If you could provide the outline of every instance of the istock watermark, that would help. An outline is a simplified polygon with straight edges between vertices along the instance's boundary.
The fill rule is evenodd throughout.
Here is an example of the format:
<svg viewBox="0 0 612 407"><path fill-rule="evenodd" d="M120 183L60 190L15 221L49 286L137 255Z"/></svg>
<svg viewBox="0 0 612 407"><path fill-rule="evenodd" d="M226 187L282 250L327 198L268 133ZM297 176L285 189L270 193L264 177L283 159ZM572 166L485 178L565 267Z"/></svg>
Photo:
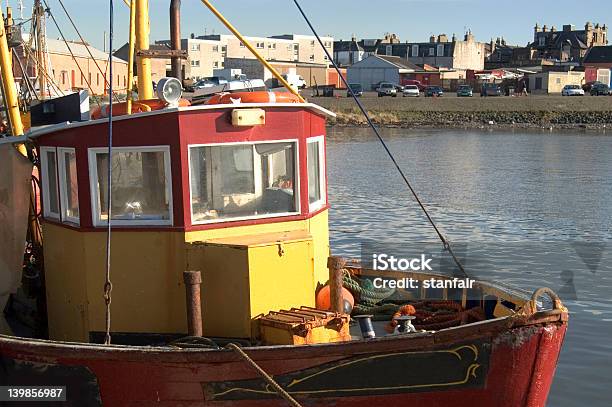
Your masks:
<svg viewBox="0 0 612 407"><path fill-rule="evenodd" d="M464 272L458 267L455 259L436 241L420 242L411 241L403 243L367 240L361 242L361 266L373 271L370 281L375 289L394 289L413 292L416 297L425 294L428 298L452 296L455 290L468 290L468 298L473 291L478 296L477 290L471 290L476 282L492 282L516 287L530 294L536 288L546 286L557 292L563 301L578 301L586 297L592 302L609 302L609 280L612 276L612 243L608 241L571 240L495 242L485 241L453 241L452 246L456 259L462 264ZM436 279L433 285L429 275L446 277Z"/></svg>
<svg viewBox="0 0 612 407"><path fill-rule="evenodd" d="M409 258L397 257L385 253L375 254L372 255L372 269L380 271L394 270L395 271L433 271L433 270L430 264L433 260L433 258L429 257L425 254L421 254L420 257L414 258Z"/></svg>

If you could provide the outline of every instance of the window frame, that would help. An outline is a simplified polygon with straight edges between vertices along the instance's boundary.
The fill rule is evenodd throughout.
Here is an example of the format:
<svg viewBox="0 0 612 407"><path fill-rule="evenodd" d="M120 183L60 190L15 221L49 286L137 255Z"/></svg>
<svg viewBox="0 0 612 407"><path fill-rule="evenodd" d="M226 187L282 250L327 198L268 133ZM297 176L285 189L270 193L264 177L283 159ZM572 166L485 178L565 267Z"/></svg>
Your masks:
<svg viewBox="0 0 612 407"><path fill-rule="evenodd" d="M219 143L187 144L188 177L189 187L190 224L193 226L251 220L295 216L301 214L300 166L299 139L296 138L292 139L287 139L256 141L232 142ZM293 143L295 152L294 153L295 166L294 171L295 184L294 187L294 198L296 209L294 212L282 212L269 214L245 216L197 221L194 221L194 217L192 200L193 200L192 182L191 153L192 148L225 146L246 145L252 145L254 152L256 144L275 144L277 143ZM253 184L257 185L257 179L255 179Z"/></svg>
<svg viewBox="0 0 612 407"><path fill-rule="evenodd" d="M78 168L75 174L77 179L77 202L79 209L79 217L67 216L68 201L67 190L66 186L68 181L66 177L66 161L63 153L74 153L76 162L76 149L67 147L58 147L56 155L57 159L57 169L59 182L58 186L59 192L59 205L62 222L74 224L78 226L80 225L80 215L81 211L80 206L79 185L78 180Z"/></svg>
<svg viewBox="0 0 612 407"><path fill-rule="evenodd" d="M309 212L314 212L322 208L326 205L327 201L326 174L325 140L325 137L322 135L313 137L307 138L306 142L307 148L306 155L307 179L310 184L310 179L308 176L308 168L309 164L308 159L308 145L312 143L318 143L319 163L319 175L320 199L310 204L310 196L308 196Z"/></svg>
<svg viewBox="0 0 612 407"><path fill-rule="evenodd" d="M172 165L169 145L158 145L156 146L131 146L113 147L113 153L130 152L138 152L142 153L157 152L162 152L164 155L164 172L166 179L165 191L169 203L168 207L169 219L163 220L150 219L136 220L111 220L113 226L174 226L174 210L173 193ZM108 225L108 221L103 220L99 218L101 214L100 207L100 196L98 189L97 154L109 152L107 147L88 148L88 162L90 185L90 194L92 214L92 225L95 227L104 227ZM109 157L109 166L111 161L111 157Z"/></svg>
<svg viewBox="0 0 612 407"><path fill-rule="evenodd" d="M43 217L47 219L52 219L61 222L61 211L62 213L61 198L59 189L58 159L57 147L45 146L40 147L40 159L42 180L41 184L42 188ZM53 152L55 155L55 172L54 176L56 181L57 206L59 211L57 213L51 212L50 205L49 185L48 162L48 152Z"/></svg>

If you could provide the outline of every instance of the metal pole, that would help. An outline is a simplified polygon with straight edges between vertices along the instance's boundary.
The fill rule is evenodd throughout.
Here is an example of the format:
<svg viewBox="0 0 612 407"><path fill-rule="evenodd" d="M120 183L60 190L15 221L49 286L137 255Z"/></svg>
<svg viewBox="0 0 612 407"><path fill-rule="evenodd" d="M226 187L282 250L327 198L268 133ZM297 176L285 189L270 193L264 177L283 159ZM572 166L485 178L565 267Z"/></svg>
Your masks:
<svg viewBox="0 0 612 407"><path fill-rule="evenodd" d="M235 35L245 46L272 74L284 87L299 98L300 102L305 103L305 101L299 93L299 92L292 87L275 68L270 65L244 37L208 0L201 0L204 5L225 25L227 29Z"/></svg>
<svg viewBox="0 0 612 407"><path fill-rule="evenodd" d="M134 76L134 62L135 40L136 37L135 32L136 8L135 6L136 0L130 0L130 13L129 36L129 44L128 67L128 81L127 85L128 89L126 89L127 95L127 113L129 116L132 112L132 102L133 100L132 87Z"/></svg>
<svg viewBox="0 0 612 407"><path fill-rule="evenodd" d="M171 50L181 50L181 37L180 18L181 0L171 0L170 9L170 32ZM172 57L171 62L172 76L182 81L182 63L180 57Z"/></svg>
<svg viewBox="0 0 612 407"><path fill-rule="evenodd" d="M328 259L330 294L330 299L331 311L339 313L343 313L344 308L342 292L343 281L343 271L345 263L344 260L338 257L329 257Z"/></svg>
<svg viewBox="0 0 612 407"><path fill-rule="evenodd" d="M145 51L149 50L149 13L148 0L136 0L136 47L137 51ZM139 100L153 99L153 92L151 72L151 62L149 57L137 56L138 93Z"/></svg>
<svg viewBox="0 0 612 407"><path fill-rule="evenodd" d="M184 271L183 276L186 292L187 317L188 323L188 332L189 336L203 336L202 325L201 300L201 291L200 286L202 282L201 277L201 271Z"/></svg>
<svg viewBox="0 0 612 407"><path fill-rule="evenodd" d="M24 134L24 131L19 109L18 99L12 67L11 54L9 50L7 39L7 32L4 23L4 13L2 13L2 23L0 29L0 67L2 75L2 84L5 94L5 106L7 110L7 114L11 127L11 132L13 136L20 136ZM22 144L20 151L24 152L25 148Z"/></svg>

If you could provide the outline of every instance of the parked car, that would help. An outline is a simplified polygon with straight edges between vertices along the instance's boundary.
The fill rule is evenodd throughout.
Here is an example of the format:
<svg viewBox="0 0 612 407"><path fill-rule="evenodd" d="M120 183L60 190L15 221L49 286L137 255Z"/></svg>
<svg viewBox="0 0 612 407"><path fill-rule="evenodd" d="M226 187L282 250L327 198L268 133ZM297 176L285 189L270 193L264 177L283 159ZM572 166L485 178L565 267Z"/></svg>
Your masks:
<svg viewBox="0 0 612 407"><path fill-rule="evenodd" d="M566 85L562 90L562 96L583 96L585 95L585 91L578 85Z"/></svg>
<svg viewBox="0 0 612 407"><path fill-rule="evenodd" d="M410 85L416 85L419 89L422 92L428 87L418 80L404 80L402 84L405 86Z"/></svg>
<svg viewBox="0 0 612 407"><path fill-rule="evenodd" d="M582 89L586 92L590 92L593 86L593 85L602 83L599 81L590 81L582 85Z"/></svg>
<svg viewBox="0 0 612 407"><path fill-rule="evenodd" d="M482 85L481 93L481 97L496 96L500 96L502 95L502 91L499 85L495 84L486 83Z"/></svg>
<svg viewBox="0 0 612 407"><path fill-rule="evenodd" d="M467 85L460 85L457 89L457 96L460 97L472 97L473 95L473 90L471 86Z"/></svg>
<svg viewBox="0 0 612 407"><path fill-rule="evenodd" d="M402 93L403 97L419 97L420 95L420 91L417 85L404 85Z"/></svg>
<svg viewBox="0 0 612 407"><path fill-rule="evenodd" d="M606 96L610 95L610 88L608 85L601 83L596 83L591 87L590 94L593 96Z"/></svg>
<svg viewBox="0 0 612 407"><path fill-rule="evenodd" d="M397 96L397 89L395 85L391 83L383 82L382 82L376 90L378 94L378 97L390 96L395 97Z"/></svg>
<svg viewBox="0 0 612 407"><path fill-rule="evenodd" d="M188 92L193 92L196 90L227 84L228 82L226 79L215 76L211 77L207 77L199 80L191 85L185 87Z"/></svg>
<svg viewBox="0 0 612 407"><path fill-rule="evenodd" d="M425 96L428 97L442 97L444 93L444 92L442 88L438 86L428 86L425 90Z"/></svg>
<svg viewBox="0 0 612 407"><path fill-rule="evenodd" d="M352 83L354 84L349 84L350 89L352 90L355 96L359 97L363 96L363 89L361 85L362 84L356 84ZM351 95L349 90L347 88L347 97L350 97Z"/></svg>

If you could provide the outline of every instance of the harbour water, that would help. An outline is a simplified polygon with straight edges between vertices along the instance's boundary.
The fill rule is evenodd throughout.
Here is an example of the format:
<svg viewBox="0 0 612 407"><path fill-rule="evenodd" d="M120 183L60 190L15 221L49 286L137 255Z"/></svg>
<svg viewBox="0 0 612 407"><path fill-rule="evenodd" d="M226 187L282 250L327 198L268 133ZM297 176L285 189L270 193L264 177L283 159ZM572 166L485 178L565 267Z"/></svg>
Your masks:
<svg viewBox="0 0 612 407"><path fill-rule="evenodd" d="M569 329L547 405L555 407L572 407L581 405L608 407L612 398L610 375L612 360L612 188L612 135L582 132L559 132L428 130L384 129L383 134L391 149L438 224L460 252L470 276L512 284L531 291L540 286L548 286L558 292L571 313ZM328 155L331 242L333 254L358 257L362 243L372 241L392 247L409 242L435 242L436 236L379 143L368 129L335 128L329 130Z"/></svg>

